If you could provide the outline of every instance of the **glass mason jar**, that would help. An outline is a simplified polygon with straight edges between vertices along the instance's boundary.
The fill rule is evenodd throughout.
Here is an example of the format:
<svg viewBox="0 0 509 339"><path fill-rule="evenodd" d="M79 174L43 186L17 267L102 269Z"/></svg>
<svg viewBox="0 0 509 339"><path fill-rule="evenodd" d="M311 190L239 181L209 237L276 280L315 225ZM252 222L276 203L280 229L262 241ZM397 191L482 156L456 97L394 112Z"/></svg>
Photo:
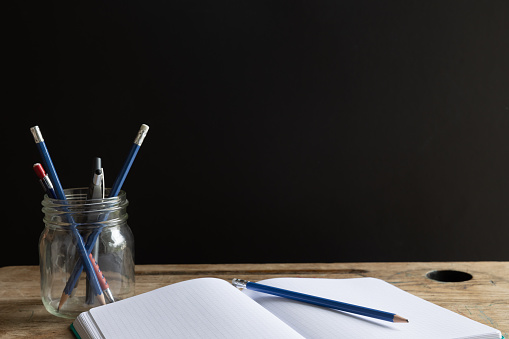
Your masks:
<svg viewBox="0 0 509 339"><path fill-rule="evenodd" d="M134 252L134 238L126 221L128 216L126 210L128 203L125 192L121 191L117 197L86 200L88 188L74 188L64 190L67 200L50 199L46 194L42 202L45 227L39 239L39 251L41 282L41 296L44 305L49 312L57 316L68 318L74 318L81 313L101 304L102 297L95 296L93 285L88 283L88 277L83 266L75 235L72 228L76 228L94 259L92 263L97 263L101 272L95 275L104 277L107 285L103 284L100 288L110 287L102 295L107 302L117 301L134 295L135 277Z"/></svg>

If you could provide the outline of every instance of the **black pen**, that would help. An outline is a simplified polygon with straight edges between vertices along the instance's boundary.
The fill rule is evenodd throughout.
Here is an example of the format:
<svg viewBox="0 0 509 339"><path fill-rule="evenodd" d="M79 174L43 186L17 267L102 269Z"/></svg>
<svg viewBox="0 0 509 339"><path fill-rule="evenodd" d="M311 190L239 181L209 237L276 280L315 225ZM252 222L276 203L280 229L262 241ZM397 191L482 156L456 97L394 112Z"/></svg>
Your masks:
<svg viewBox="0 0 509 339"><path fill-rule="evenodd" d="M104 199L105 197L104 171L102 167L102 163L101 158L97 157L94 160L94 172L91 183L88 190L87 199ZM103 279L99 279L99 282L104 294L110 303L115 301L107 283L105 278ZM94 303L94 296L91 289L87 283L87 301L90 305ZM97 242L94 247L92 255L94 259L93 260L97 261L98 256L98 252L99 243Z"/></svg>

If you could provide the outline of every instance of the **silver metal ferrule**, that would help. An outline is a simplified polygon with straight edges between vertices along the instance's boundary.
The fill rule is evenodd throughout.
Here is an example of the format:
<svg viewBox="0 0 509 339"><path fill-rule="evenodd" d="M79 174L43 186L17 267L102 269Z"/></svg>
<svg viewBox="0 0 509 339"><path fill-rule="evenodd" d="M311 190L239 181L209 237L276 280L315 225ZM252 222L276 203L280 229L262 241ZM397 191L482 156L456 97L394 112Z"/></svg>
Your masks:
<svg viewBox="0 0 509 339"><path fill-rule="evenodd" d="M44 141L42 135L38 126L33 126L35 127L31 127L30 130L33 136L36 143L39 143Z"/></svg>
<svg viewBox="0 0 509 339"><path fill-rule="evenodd" d="M103 292L104 294L110 303L111 303L115 302L114 298L110 289L109 288L105 290L103 290Z"/></svg>
<svg viewBox="0 0 509 339"><path fill-rule="evenodd" d="M236 288L242 289L246 288L246 286L248 282L247 280L240 279L234 278L232 281L233 286L238 287Z"/></svg>
<svg viewBox="0 0 509 339"><path fill-rule="evenodd" d="M149 129L149 126L145 124L142 124L134 141L134 143L140 146L141 146L142 143Z"/></svg>
<svg viewBox="0 0 509 339"><path fill-rule="evenodd" d="M50 180L48 175L47 175L41 179L41 184L42 182L44 187L45 186L49 189L54 189L54 188L51 181Z"/></svg>

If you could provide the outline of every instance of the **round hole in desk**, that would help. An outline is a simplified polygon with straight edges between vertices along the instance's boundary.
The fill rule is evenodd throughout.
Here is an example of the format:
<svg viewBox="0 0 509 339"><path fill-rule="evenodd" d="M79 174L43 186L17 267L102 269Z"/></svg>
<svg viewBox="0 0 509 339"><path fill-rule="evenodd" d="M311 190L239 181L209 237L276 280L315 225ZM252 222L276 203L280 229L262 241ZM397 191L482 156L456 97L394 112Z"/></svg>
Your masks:
<svg viewBox="0 0 509 339"><path fill-rule="evenodd" d="M471 274L464 272L452 270L434 270L434 271L427 272L426 277L432 280L443 282L461 282L470 280L474 277Z"/></svg>

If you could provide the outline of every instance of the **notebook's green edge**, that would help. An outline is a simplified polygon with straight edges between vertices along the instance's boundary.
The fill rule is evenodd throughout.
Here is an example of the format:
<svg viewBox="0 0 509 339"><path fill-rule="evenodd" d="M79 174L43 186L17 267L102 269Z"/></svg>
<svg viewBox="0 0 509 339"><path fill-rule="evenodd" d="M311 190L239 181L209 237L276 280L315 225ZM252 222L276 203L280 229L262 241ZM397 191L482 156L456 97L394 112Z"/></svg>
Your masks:
<svg viewBox="0 0 509 339"><path fill-rule="evenodd" d="M71 322L70 328L73 333L76 337L77 339L81 339L81 338L75 329L72 323Z"/></svg>

